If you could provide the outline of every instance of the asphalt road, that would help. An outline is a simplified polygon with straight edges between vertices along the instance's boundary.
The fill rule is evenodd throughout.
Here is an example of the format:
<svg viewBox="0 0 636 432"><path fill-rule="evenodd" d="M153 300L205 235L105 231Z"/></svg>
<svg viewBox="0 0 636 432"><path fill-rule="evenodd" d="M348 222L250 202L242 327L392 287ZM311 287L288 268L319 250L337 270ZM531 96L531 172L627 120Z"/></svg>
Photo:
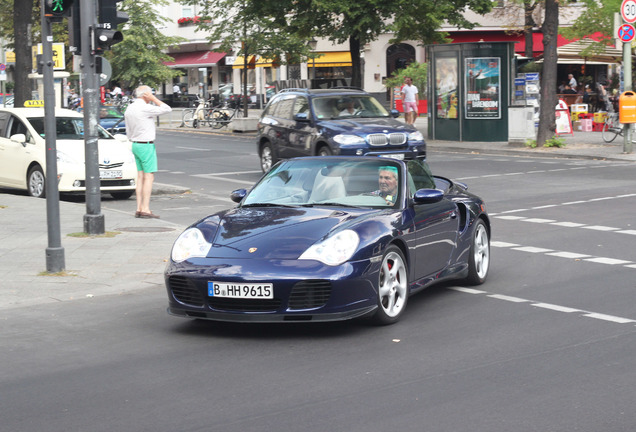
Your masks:
<svg viewBox="0 0 636 432"><path fill-rule="evenodd" d="M634 341L636 327L635 168L632 163L439 153L429 155L433 172L467 183L472 191L486 199L493 227L491 272L487 283L475 288L453 283L434 287L412 298L403 319L394 326L373 327L361 322L320 325L243 325L184 320L166 315L166 293L162 290L142 288L132 294L10 310L0 314L0 402L3 431L217 431L221 432L374 431L461 432L535 431L632 432L636 426L636 359ZM253 143L249 140L161 134L159 141L160 170L156 181L191 191L153 197L154 212L181 224L231 204L227 196L232 189L248 186L260 176ZM104 206L135 206L129 202L104 201Z"/></svg>

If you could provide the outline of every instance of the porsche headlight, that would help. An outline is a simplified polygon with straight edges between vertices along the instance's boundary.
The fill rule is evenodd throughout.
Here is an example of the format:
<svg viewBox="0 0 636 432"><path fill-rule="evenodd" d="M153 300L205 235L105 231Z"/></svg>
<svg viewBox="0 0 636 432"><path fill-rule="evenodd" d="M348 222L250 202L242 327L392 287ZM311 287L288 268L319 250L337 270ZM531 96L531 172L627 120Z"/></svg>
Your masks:
<svg viewBox="0 0 636 432"><path fill-rule="evenodd" d="M356 135L346 134L340 134L333 137L334 141L341 145L350 145L363 144L366 142L363 138Z"/></svg>
<svg viewBox="0 0 636 432"><path fill-rule="evenodd" d="M305 251L299 258L301 260L317 260L327 265L334 266L339 265L347 261L357 249L359 242L359 238L358 234L351 230L344 230L324 240L314 244Z"/></svg>
<svg viewBox="0 0 636 432"><path fill-rule="evenodd" d="M172 260L178 263L194 257L206 257L212 245L206 241L201 231L196 228L190 228L182 233L175 242L171 254Z"/></svg>
<svg viewBox="0 0 636 432"><path fill-rule="evenodd" d="M408 140L411 141L422 141L425 139L420 131L416 131L411 133L408 136Z"/></svg>

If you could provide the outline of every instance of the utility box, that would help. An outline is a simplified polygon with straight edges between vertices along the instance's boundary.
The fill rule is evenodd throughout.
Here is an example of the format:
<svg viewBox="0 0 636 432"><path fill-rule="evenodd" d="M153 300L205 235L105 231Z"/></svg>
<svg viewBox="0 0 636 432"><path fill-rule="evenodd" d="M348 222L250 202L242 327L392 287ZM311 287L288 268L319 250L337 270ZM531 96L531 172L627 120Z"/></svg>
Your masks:
<svg viewBox="0 0 636 432"><path fill-rule="evenodd" d="M630 91L626 91L621 94L619 98L619 123L636 123L636 93Z"/></svg>
<svg viewBox="0 0 636 432"><path fill-rule="evenodd" d="M508 125L508 139L509 145L520 145L524 146L528 140L535 140L536 138L534 115L534 108L531 106L508 106L508 116L509 120Z"/></svg>

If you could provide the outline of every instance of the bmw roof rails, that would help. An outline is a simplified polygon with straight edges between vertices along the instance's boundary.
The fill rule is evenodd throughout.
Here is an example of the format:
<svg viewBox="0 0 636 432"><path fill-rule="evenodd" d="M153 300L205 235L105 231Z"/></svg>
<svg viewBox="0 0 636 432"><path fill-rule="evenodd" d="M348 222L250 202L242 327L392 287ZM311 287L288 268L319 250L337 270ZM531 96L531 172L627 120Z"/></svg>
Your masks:
<svg viewBox="0 0 636 432"><path fill-rule="evenodd" d="M279 93L295 91L298 92L309 92L310 89L304 88L284 88L279 91Z"/></svg>
<svg viewBox="0 0 636 432"><path fill-rule="evenodd" d="M332 89L346 89L355 90L364 91L363 89L358 87L352 86L336 86L331 88Z"/></svg>

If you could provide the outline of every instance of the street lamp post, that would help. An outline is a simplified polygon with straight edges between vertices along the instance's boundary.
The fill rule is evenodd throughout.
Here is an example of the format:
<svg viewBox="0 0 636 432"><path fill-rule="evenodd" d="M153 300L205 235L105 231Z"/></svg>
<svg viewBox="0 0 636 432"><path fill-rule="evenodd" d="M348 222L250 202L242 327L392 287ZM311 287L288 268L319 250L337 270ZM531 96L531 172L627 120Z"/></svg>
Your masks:
<svg viewBox="0 0 636 432"><path fill-rule="evenodd" d="M315 55L312 60L313 60L312 73L312 80L311 86L313 89L316 76L316 72ZM309 47L310 47L312 51L315 51L317 46L317 42L313 37L309 42Z"/></svg>

